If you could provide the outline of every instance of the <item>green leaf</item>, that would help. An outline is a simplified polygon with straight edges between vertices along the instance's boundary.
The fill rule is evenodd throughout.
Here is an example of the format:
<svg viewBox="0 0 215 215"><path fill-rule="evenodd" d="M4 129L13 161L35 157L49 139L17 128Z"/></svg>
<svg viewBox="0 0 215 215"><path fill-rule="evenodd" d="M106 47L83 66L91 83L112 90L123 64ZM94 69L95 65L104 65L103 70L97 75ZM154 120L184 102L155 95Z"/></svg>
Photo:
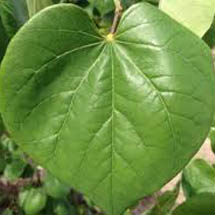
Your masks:
<svg viewBox="0 0 215 215"><path fill-rule="evenodd" d="M121 0L121 5L122 3L123 8L127 8L134 4L135 3L139 2L137 1L139 0Z"/></svg>
<svg viewBox="0 0 215 215"><path fill-rule="evenodd" d="M159 0L121 0L121 5L122 3L123 8L127 8L134 4L138 2L147 2L153 5L158 6L159 2Z"/></svg>
<svg viewBox="0 0 215 215"><path fill-rule="evenodd" d="M115 6L114 5L114 1L112 0L88 0L90 4L93 4L98 10L101 14L102 15L104 15L114 10Z"/></svg>
<svg viewBox="0 0 215 215"><path fill-rule="evenodd" d="M2 153L0 153L0 172L1 174L4 170L6 166L6 164L7 164L5 159L2 155Z"/></svg>
<svg viewBox="0 0 215 215"><path fill-rule="evenodd" d="M55 201L54 204L54 213L57 215L77 215L77 211L75 209L70 203L69 201L65 200L57 200L59 201Z"/></svg>
<svg viewBox="0 0 215 215"><path fill-rule="evenodd" d="M0 13L3 25L6 31L9 38L13 38L12 37L16 32L18 28L16 20L14 16L14 6L12 1L10 0L1 0L0 3Z"/></svg>
<svg viewBox="0 0 215 215"><path fill-rule="evenodd" d="M7 208L6 211L5 209L2 215L13 215L13 211L11 209Z"/></svg>
<svg viewBox="0 0 215 215"><path fill-rule="evenodd" d="M215 117L214 115L214 119L210 129L209 135L208 136L211 142L211 148L214 153L215 153Z"/></svg>
<svg viewBox="0 0 215 215"><path fill-rule="evenodd" d="M6 135L2 135L1 137L1 141L3 148L9 152L9 153L13 153L17 148L17 145L13 142L15 141L10 140L12 139L10 138Z"/></svg>
<svg viewBox="0 0 215 215"><path fill-rule="evenodd" d="M59 4L61 0L52 0L53 2L53 3L57 4L58 2Z"/></svg>
<svg viewBox="0 0 215 215"><path fill-rule="evenodd" d="M214 205L215 199L215 195L211 193L202 193L191 198L187 201L181 205L177 207L173 213L173 215L211 215L215 214L215 203Z"/></svg>
<svg viewBox="0 0 215 215"><path fill-rule="evenodd" d="M1 115L0 116L0 136L5 132L5 128Z"/></svg>
<svg viewBox="0 0 215 215"><path fill-rule="evenodd" d="M19 193L19 197L18 199L19 205L24 211L26 215L30 215L39 213L45 206L47 201L47 197L44 190L41 188L28 188Z"/></svg>
<svg viewBox="0 0 215 215"><path fill-rule="evenodd" d="M28 13L30 18L40 11L41 10L53 4L52 0L26 0L28 9Z"/></svg>
<svg viewBox="0 0 215 215"><path fill-rule="evenodd" d="M53 176L48 172L47 171L44 181L44 187L48 195L54 198L61 198L66 197L69 193L71 188L61 182L56 178Z"/></svg>
<svg viewBox="0 0 215 215"><path fill-rule="evenodd" d="M211 25L212 24L215 13L215 0L183 0L185 1L179 0L161 0L160 3L160 9L167 13L168 15L180 23L185 26L200 37L201 37L207 32Z"/></svg>
<svg viewBox="0 0 215 215"><path fill-rule="evenodd" d="M158 5L160 1L161 0L139 0L142 1L147 2L153 4L154 5Z"/></svg>
<svg viewBox="0 0 215 215"><path fill-rule="evenodd" d="M204 160L200 159L197 159L193 161L184 169L183 174L183 176L182 185L186 195L186 197L190 197L197 194L205 192L210 192L215 193L215 169Z"/></svg>
<svg viewBox="0 0 215 215"><path fill-rule="evenodd" d="M205 34L203 38L206 43L212 48L215 47L215 17L214 20L210 28L206 34Z"/></svg>
<svg viewBox="0 0 215 215"><path fill-rule="evenodd" d="M29 19L28 14L27 6L26 1L27 0L11 0L9 1L13 1L14 7L14 15L16 19L17 23L18 26L20 27Z"/></svg>
<svg viewBox="0 0 215 215"><path fill-rule="evenodd" d="M8 37L4 27L2 23L1 16L1 10L0 13L0 63L1 65L1 61L5 54L6 49L9 42L9 38Z"/></svg>
<svg viewBox="0 0 215 215"><path fill-rule="evenodd" d="M10 44L6 55L2 63L0 75L0 109L7 127L16 143L36 161L64 183L85 194L110 215L118 215L139 199L159 189L182 169L199 149L207 135L211 124L215 108L214 94L215 90L215 78L211 66L212 62L210 49L202 40L155 7L145 3L139 3L129 8L122 16L116 35L100 36L96 27L84 10L71 4L59 4L42 11L33 17L16 35Z"/></svg>
<svg viewBox="0 0 215 215"><path fill-rule="evenodd" d="M178 196L180 188L180 183L178 183L175 188L171 191L166 191L165 193L158 197L155 206L145 215L168 215L170 214L172 209L174 206Z"/></svg>
<svg viewBox="0 0 215 215"><path fill-rule="evenodd" d="M1 0L0 3L0 14L3 25L7 34L9 38L12 38L18 30L20 26L24 24L27 21L25 5L23 2L23 0Z"/></svg>
<svg viewBox="0 0 215 215"><path fill-rule="evenodd" d="M13 159L11 163L7 164L4 170L4 177L9 180L12 181L13 181L20 177L21 176L23 172L25 167L26 167L26 162L25 162L21 159L19 159L15 158L17 159Z"/></svg>

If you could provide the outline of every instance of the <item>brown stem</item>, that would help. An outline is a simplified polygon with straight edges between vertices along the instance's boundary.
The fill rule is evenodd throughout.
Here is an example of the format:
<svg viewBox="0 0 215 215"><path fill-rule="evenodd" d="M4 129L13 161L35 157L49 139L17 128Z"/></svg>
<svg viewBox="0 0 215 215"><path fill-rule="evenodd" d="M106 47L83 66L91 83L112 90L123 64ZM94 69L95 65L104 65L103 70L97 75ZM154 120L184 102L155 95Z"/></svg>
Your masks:
<svg viewBox="0 0 215 215"><path fill-rule="evenodd" d="M19 190L23 187L30 185L34 185L39 186L41 183L41 181L44 176L44 170L42 169L38 169L32 177L26 178L19 178L12 182L7 180L0 177L0 194L3 190L3 192L8 193L18 193Z"/></svg>
<svg viewBox="0 0 215 215"><path fill-rule="evenodd" d="M123 11L122 5L120 3L116 6L115 13L113 23L110 30L110 33L113 34L115 33L119 22L119 20L122 14L122 9Z"/></svg>

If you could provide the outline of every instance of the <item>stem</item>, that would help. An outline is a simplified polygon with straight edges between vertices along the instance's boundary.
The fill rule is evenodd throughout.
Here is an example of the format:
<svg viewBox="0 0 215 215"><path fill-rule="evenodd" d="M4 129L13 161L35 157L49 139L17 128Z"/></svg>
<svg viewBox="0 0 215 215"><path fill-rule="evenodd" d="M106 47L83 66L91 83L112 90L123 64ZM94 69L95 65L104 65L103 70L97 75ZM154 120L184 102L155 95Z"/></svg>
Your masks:
<svg viewBox="0 0 215 215"><path fill-rule="evenodd" d="M157 206L159 215L162 215L162 209L160 204L158 200L159 195L157 194L159 193L154 193L155 201L155 205Z"/></svg>
<svg viewBox="0 0 215 215"><path fill-rule="evenodd" d="M118 7L118 9L122 8L120 0L114 0L115 8L117 9Z"/></svg>
<svg viewBox="0 0 215 215"><path fill-rule="evenodd" d="M114 0L115 8L115 13L113 23L110 30L110 33L113 34L116 32L116 29L118 25L120 17L121 17L123 7L122 9L122 6L120 0Z"/></svg>
<svg viewBox="0 0 215 215"><path fill-rule="evenodd" d="M212 50L212 55L213 63L215 63L215 47L213 47Z"/></svg>

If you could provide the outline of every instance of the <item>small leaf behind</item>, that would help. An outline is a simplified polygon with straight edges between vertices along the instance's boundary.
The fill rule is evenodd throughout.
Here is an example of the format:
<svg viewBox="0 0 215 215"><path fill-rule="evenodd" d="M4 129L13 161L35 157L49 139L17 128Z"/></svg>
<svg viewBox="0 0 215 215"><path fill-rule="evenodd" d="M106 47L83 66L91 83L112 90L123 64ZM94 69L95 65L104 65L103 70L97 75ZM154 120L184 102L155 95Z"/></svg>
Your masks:
<svg viewBox="0 0 215 215"><path fill-rule="evenodd" d="M160 9L167 13L168 15L180 23L185 26L200 37L201 37L207 32L211 25L212 24L215 12L215 1L213 0L188 0L184 1L180 0L161 0L160 3Z"/></svg>
<svg viewBox="0 0 215 215"><path fill-rule="evenodd" d="M172 214L173 215L214 215L215 213L215 203L214 205L215 199L215 195L210 193L203 193L193 197L187 201L183 204L177 207Z"/></svg>
<svg viewBox="0 0 215 215"><path fill-rule="evenodd" d="M183 172L183 176L182 185L185 193L188 198L194 195L204 192L210 192L215 193L215 170L205 161L201 159L196 159L189 165L185 168Z"/></svg>

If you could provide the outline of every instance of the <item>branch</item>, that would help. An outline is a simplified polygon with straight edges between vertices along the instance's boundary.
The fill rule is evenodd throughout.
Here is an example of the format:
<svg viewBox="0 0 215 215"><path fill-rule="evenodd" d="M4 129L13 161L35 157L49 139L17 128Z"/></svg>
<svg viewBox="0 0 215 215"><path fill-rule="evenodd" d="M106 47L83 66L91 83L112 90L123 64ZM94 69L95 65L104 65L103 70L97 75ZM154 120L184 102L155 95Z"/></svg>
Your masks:
<svg viewBox="0 0 215 215"><path fill-rule="evenodd" d="M110 33L113 34L115 33L119 22L120 16L121 18L123 8L122 7L120 0L114 0L115 8L115 13L113 23L111 27Z"/></svg>
<svg viewBox="0 0 215 215"><path fill-rule="evenodd" d="M41 181L44 177L44 170L42 169L38 169L34 174L32 177L26 178L19 178L12 182L3 178L0 177L0 193L3 192L9 194L17 194L21 188L26 186L31 185L39 186L41 183Z"/></svg>

